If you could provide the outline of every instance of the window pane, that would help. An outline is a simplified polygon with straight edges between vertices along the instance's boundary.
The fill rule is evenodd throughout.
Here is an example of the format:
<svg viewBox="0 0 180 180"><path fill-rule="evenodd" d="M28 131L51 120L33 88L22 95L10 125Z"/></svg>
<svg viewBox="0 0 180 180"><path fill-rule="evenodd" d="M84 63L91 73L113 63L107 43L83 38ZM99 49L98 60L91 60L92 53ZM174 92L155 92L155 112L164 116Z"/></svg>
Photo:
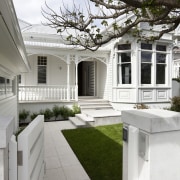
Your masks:
<svg viewBox="0 0 180 180"><path fill-rule="evenodd" d="M163 64L157 64L156 69L156 84L165 84L165 65Z"/></svg>
<svg viewBox="0 0 180 180"><path fill-rule="evenodd" d="M118 45L118 50L130 50L131 48L131 44L120 44L122 45Z"/></svg>
<svg viewBox="0 0 180 180"><path fill-rule="evenodd" d="M143 63L141 65L141 84L151 84L151 64L147 64Z"/></svg>
<svg viewBox="0 0 180 180"><path fill-rule="evenodd" d="M117 67L117 81L119 85L121 82L121 78L120 80L121 76L120 78L120 72L121 66L119 64Z"/></svg>
<svg viewBox="0 0 180 180"><path fill-rule="evenodd" d="M12 80L8 79L6 79L6 94L11 94L13 92L12 87Z"/></svg>
<svg viewBox="0 0 180 180"><path fill-rule="evenodd" d="M122 64L124 62L131 62L131 53L121 53L121 60Z"/></svg>
<svg viewBox="0 0 180 180"><path fill-rule="evenodd" d="M159 51L166 51L166 46L164 45L156 45L156 50Z"/></svg>
<svg viewBox="0 0 180 180"><path fill-rule="evenodd" d="M141 49L152 50L152 44L141 43Z"/></svg>
<svg viewBox="0 0 180 180"><path fill-rule="evenodd" d="M45 56L38 56L38 65L47 65L47 57Z"/></svg>
<svg viewBox="0 0 180 180"><path fill-rule="evenodd" d="M166 54L157 53L156 56L156 62L159 63L166 63Z"/></svg>
<svg viewBox="0 0 180 180"><path fill-rule="evenodd" d="M131 84L131 64L129 63L127 64L122 64L122 84Z"/></svg>
<svg viewBox="0 0 180 180"><path fill-rule="evenodd" d="M38 83L46 83L46 66L38 66Z"/></svg>
<svg viewBox="0 0 180 180"><path fill-rule="evenodd" d="M18 75L18 83L21 84L21 75Z"/></svg>
<svg viewBox="0 0 180 180"><path fill-rule="evenodd" d="M150 52L141 52L141 62L151 62L152 57L152 53Z"/></svg>
<svg viewBox="0 0 180 180"><path fill-rule="evenodd" d="M6 91L5 90L5 78L4 77L0 77L0 95L5 95Z"/></svg>

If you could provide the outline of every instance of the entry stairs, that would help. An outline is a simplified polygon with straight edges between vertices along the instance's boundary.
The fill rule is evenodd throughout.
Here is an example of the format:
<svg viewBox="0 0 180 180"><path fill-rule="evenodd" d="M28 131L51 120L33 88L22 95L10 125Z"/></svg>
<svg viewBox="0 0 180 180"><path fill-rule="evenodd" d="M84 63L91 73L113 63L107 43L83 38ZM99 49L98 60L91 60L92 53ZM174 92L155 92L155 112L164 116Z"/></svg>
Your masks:
<svg viewBox="0 0 180 180"><path fill-rule="evenodd" d="M114 110L111 104L106 100L94 98L81 98L80 100L79 98L78 105L79 105L81 110L81 114L76 114L76 116L69 119L73 125L74 124L77 128L90 127L91 127L103 125L116 124L121 122L121 112L119 111Z"/></svg>

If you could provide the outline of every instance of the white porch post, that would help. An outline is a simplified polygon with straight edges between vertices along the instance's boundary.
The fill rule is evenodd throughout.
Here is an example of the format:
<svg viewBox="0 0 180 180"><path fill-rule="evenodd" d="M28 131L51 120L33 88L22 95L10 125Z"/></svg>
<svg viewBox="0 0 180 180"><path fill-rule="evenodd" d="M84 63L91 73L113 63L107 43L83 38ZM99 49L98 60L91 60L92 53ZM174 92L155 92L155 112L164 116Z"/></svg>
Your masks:
<svg viewBox="0 0 180 180"><path fill-rule="evenodd" d="M70 55L68 55L67 58L67 100L70 101L70 69L69 71L70 63Z"/></svg>
<svg viewBox="0 0 180 180"><path fill-rule="evenodd" d="M75 100L78 101L78 57L76 54L75 61L75 73L76 71L75 78Z"/></svg>

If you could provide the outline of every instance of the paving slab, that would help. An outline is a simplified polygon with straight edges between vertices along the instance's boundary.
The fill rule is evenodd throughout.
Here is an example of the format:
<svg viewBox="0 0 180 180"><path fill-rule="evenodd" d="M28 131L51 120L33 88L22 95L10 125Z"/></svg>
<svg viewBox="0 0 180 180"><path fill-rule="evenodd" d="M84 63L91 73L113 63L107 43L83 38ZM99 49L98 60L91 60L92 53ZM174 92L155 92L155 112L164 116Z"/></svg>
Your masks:
<svg viewBox="0 0 180 180"><path fill-rule="evenodd" d="M86 172L79 161L69 145L62 133L61 130L66 129L74 129L76 128L71 122L67 121L55 121L53 122L45 122L44 136L45 138L45 158L46 166L44 180L90 180L90 179Z"/></svg>

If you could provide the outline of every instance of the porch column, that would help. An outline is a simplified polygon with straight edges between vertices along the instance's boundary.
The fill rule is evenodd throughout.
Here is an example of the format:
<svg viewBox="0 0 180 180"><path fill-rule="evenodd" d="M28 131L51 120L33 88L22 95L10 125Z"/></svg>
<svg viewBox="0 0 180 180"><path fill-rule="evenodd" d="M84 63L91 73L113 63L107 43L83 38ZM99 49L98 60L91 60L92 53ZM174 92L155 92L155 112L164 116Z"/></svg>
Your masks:
<svg viewBox="0 0 180 180"><path fill-rule="evenodd" d="M70 101L70 69L69 71L70 63L70 55L68 55L67 58L67 100Z"/></svg>
<svg viewBox="0 0 180 180"><path fill-rule="evenodd" d="M75 78L75 100L78 101L78 57L76 54L75 61L75 73L76 71Z"/></svg>

